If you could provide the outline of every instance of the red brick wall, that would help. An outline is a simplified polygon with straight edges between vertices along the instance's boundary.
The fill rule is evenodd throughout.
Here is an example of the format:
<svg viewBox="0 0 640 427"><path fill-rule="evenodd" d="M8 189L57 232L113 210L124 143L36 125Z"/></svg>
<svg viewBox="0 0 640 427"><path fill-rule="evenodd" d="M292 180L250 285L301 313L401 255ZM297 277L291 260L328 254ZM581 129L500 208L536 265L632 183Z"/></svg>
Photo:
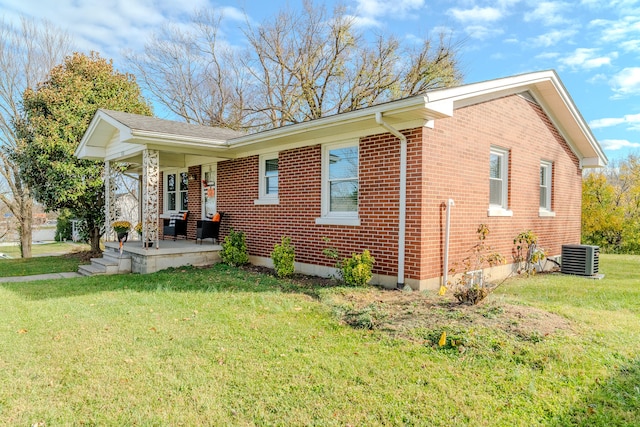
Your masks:
<svg viewBox="0 0 640 427"><path fill-rule="evenodd" d="M317 225L314 221L321 216L321 160L322 154L320 145L279 152L279 205L254 205L254 200L258 198L258 156L222 162L218 164L218 208L225 213L221 232L225 235L230 227L245 232L251 255L268 257L282 236L289 236L296 247L296 260L305 263L333 266L335 262L322 256L322 250L328 246L336 247L343 256L369 248L376 260L375 272L392 275L397 273L397 241L399 142L389 134L363 139L360 144L360 179L359 208L361 225L357 227L351 226ZM330 239L329 245L323 241L323 236Z"/></svg>
<svg viewBox="0 0 640 427"><path fill-rule="evenodd" d="M539 236L539 244L551 254L559 254L561 244L580 242L581 176L577 159L538 106L516 95L455 110L455 117L435 121L435 129L421 128L405 131L408 141L406 264L406 278L423 279L441 276L445 219L444 202L453 197L450 258L452 263L461 260L476 241L475 231L480 223L486 223L490 229L489 243L510 260L514 236L530 228ZM246 233L250 254L267 257L283 235L290 236L296 248L296 261L330 266L334 263L322 255L323 237L331 238L330 245L338 248L342 255L369 248L376 259L374 272L392 276L397 275L399 141L389 133L360 139L360 180L359 209L361 223L360 227L319 225L314 222L321 214L321 145L279 152L279 205L255 205L254 200L258 198L258 155L218 163L218 209L226 214L222 227L222 236L232 227ZM489 183L489 152L492 145L509 149L509 206L514 217L488 217ZM553 218L539 218L539 169L541 159L553 162L552 206L557 215Z"/></svg>
<svg viewBox="0 0 640 427"><path fill-rule="evenodd" d="M580 242L581 188L581 173L578 160L539 106L516 95L456 110L454 117L436 121L434 129L425 129L422 162L424 204L421 215L423 244L421 253L422 267L420 279L441 276L445 217L444 203L451 197L456 203L451 212L450 262L459 261L468 255L469 248L477 242L476 229L480 223L486 223L491 231L487 242L511 262L512 258L513 240L518 233L530 229L539 236L539 245L551 255L560 255L562 244ZM487 217L489 194L489 155L492 144L509 150L509 209L513 211L513 217ZM552 208L556 212L556 217L539 217L539 169L541 160L553 161Z"/></svg>

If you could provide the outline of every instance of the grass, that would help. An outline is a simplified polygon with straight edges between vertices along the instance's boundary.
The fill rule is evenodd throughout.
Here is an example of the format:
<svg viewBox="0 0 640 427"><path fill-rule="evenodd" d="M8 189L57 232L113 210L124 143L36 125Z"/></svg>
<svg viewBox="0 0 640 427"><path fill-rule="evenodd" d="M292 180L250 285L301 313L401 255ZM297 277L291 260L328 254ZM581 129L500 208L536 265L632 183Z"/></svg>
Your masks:
<svg viewBox="0 0 640 427"><path fill-rule="evenodd" d="M32 255L36 257L42 256L53 255L53 256L73 252L84 251L89 250L89 245L85 244L68 242L54 242L56 243L34 244L32 246ZM7 254L14 258L20 258L20 248L16 245L3 246L0 246L0 252Z"/></svg>
<svg viewBox="0 0 640 427"><path fill-rule="evenodd" d="M480 326L454 331L466 344L466 352L430 345L431 330L413 331L424 340L397 339L380 330L355 329L339 321L330 302L335 295L363 291L340 288L299 288L289 282L220 265L210 269L177 269L144 276L134 275L23 283L0 284L0 417L6 425L288 425L390 425L557 426L574 425L631 426L640 424L640 287L639 256L602 256L600 269L607 277L599 281L560 275L544 275L509 281L490 297L494 304L520 304L556 312L571 321L571 330L531 339ZM491 310L486 314L500 317L500 310Z"/></svg>
<svg viewBox="0 0 640 427"><path fill-rule="evenodd" d="M79 253L77 254L69 254L62 256L48 256L22 259L22 258L8 260L4 259L0 259L0 277L23 276L50 273L71 272L78 271L79 264L85 264L90 263Z"/></svg>

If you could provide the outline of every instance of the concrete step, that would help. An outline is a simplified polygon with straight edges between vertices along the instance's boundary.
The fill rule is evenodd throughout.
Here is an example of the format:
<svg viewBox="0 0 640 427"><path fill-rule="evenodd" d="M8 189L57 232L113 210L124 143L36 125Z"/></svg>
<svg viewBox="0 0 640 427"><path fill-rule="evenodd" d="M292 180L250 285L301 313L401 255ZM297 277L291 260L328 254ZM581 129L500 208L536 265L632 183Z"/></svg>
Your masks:
<svg viewBox="0 0 640 427"><path fill-rule="evenodd" d="M118 260L109 257L107 258L91 258L91 265L100 270L104 270L105 274L119 274L119 268L120 264Z"/></svg>
<svg viewBox="0 0 640 427"><path fill-rule="evenodd" d="M91 265L80 265L78 272L84 276L105 275L111 275L131 272L131 256L127 254L120 254L119 251L105 251L102 258L91 258Z"/></svg>
<svg viewBox="0 0 640 427"><path fill-rule="evenodd" d="M99 267L95 266L92 264L88 265L80 265L78 271L78 273L84 276L106 275L106 270L102 269Z"/></svg>

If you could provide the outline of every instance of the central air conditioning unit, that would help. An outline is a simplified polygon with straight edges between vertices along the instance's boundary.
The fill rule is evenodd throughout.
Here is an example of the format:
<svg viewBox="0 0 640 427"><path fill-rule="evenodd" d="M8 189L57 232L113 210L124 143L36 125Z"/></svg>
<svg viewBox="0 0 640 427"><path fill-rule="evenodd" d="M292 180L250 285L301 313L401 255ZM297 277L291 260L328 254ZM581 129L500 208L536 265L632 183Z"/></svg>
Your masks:
<svg viewBox="0 0 640 427"><path fill-rule="evenodd" d="M561 273L586 276L593 276L598 274L599 262L599 246L579 245L562 245Z"/></svg>

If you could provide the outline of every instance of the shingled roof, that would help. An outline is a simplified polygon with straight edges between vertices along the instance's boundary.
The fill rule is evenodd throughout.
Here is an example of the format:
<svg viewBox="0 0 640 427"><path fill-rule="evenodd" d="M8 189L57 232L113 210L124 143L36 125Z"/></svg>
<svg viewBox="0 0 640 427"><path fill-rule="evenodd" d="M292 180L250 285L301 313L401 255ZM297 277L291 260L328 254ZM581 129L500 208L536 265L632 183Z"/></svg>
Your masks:
<svg viewBox="0 0 640 427"><path fill-rule="evenodd" d="M129 128L133 130L159 134L176 135L207 139L226 140L246 135L246 133L225 128L213 127L174 121L147 116L104 109L98 110Z"/></svg>

